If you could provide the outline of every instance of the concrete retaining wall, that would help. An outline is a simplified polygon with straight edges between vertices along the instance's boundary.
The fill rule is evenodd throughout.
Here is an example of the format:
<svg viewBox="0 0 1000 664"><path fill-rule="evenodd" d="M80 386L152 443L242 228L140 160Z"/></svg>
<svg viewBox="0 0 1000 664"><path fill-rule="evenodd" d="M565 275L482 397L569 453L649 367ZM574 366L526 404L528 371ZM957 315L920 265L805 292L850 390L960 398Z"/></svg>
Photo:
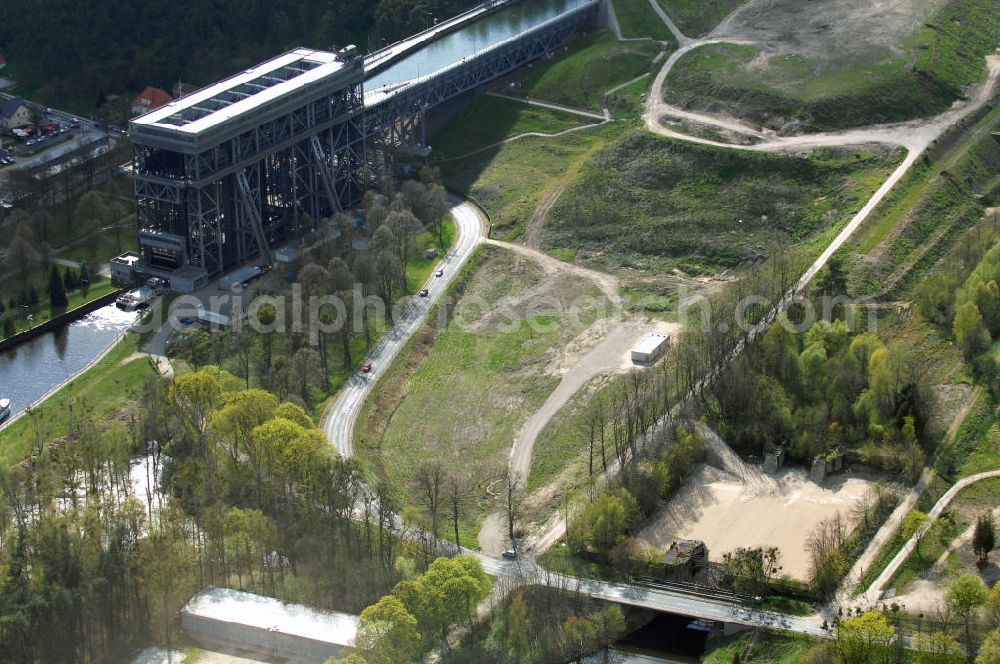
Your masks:
<svg viewBox="0 0 1000 664"><path fill-rule="evenodd" d="M34 327L16 334L8 338L0 340L0 352L10 349L50 331L79 319L95 310L115 301L122 290L116 290L54 317Z"/></svg>

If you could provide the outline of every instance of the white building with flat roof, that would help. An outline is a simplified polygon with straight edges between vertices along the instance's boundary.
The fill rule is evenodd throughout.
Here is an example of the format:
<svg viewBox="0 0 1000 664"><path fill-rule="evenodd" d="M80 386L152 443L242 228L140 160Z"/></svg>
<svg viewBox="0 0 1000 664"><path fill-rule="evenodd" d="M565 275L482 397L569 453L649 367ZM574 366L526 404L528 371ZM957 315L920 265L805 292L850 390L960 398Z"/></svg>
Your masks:
<svg viewBox="0 0 1000 664"><path fill-rule="evenodd" d="M631 358L633 363L637 364L646 365L654 363L663 353L669 346L669 337L663 334L655 333L651 333L636 346L631 350Z"/></svg>
<svg viewBox="0 0 1000 664"><path fill-rule="evenodd" d="M183 629L189 636L208 645L215 644L280 657L293 658L297 661L321 663L332 657L339 657L344 649L353 645L357 629L358 616L314 609L303 605L287 603L278 599L226 588L209 588L195 595L181 611Z"/></svg>

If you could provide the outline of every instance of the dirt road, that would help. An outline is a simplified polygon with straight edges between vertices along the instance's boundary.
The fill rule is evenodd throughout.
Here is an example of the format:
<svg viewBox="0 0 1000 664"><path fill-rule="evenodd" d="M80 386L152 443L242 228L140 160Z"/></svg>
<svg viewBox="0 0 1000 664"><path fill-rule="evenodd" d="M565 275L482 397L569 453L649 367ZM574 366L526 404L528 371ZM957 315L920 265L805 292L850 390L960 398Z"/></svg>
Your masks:
<svg viewBox="0 0 1000 664"><path fill-rule="evenodd" d="M584 385L597 376L613 372L620 367L632 347L648 333L648 325L633 322L619 324L572 366L543 404L524 424L512 445L510 457L510 470L518 479L520 487L524 488L527 482L535 440L551 419Z"/></svg>

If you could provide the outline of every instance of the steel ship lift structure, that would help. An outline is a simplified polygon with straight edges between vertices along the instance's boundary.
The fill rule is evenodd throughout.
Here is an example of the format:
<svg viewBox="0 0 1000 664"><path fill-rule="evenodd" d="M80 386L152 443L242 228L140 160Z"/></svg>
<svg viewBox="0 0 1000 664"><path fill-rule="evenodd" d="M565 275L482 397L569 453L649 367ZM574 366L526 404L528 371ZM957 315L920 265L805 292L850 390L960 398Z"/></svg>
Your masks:
<svg viewBox="0 0 1000 664"><path fill-rule="evenodd" d="M138 259L129 264L133 277L154 276L169 278L172 289L189 292L206 284L209 278L255 259L272 263L274 248L316 230L321 219L356 206L366 186L379 177L389 163L391 149L421 142L425 113L430 108L478 87L554 50L597 16L600 0L574 0L566 11L510 38L425 75L365 90L365 82L436 38L442 26L362 58L352 46L333 52L297 48L130 121L139 248ZM450 21L456 30L509 1L479 8Z"/></svg>

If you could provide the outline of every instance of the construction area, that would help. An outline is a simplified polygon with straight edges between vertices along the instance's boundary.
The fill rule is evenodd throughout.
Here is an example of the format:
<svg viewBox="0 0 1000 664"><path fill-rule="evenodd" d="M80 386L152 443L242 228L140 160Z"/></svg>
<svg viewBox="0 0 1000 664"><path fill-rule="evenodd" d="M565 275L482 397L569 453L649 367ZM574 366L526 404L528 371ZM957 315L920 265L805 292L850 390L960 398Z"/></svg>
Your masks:
<svg viewBox="0 0 1000 664"><path fill-rule="evenodd" d="M850 469L829 477L821 485L811 481L806 471L800 468L785 468L768 475L757 466L745 463L714 433L702 426L701 431L710 447L709 463L696 469L678 492L639 534L638 538L664 550L677 540L691 539L703 541L713 562L721 561L723 555L740 547L777 547L781 554L782 573L798 579L808 579L810 561L806 546L807 537L820 522L840 514L847 518L856 502L867 493L875 478L870 472Z"/></svg>

